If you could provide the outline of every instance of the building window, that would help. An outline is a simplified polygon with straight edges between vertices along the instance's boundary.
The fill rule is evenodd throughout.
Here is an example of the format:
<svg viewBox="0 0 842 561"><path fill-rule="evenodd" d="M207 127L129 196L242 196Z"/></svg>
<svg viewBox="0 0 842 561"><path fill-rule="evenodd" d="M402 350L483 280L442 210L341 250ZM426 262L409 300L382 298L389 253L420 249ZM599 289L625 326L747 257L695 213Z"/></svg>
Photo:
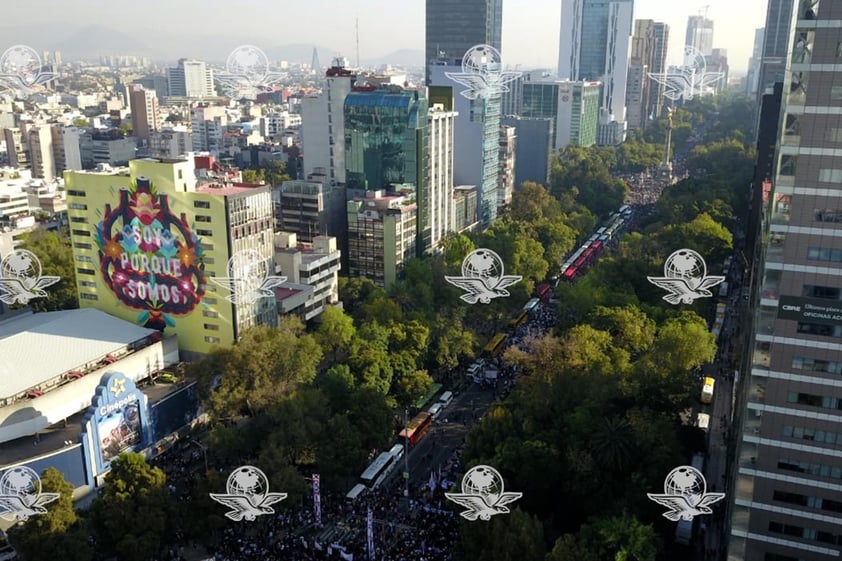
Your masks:
<svg viewBox="0 0 842 561"><path fill-rule="evenodd" d="M194 201L193 206L194 204L194 208L200 208L209 209L210 207L210 202L206 201Z"/></svg>
<svg viewBox="0 0 842 561"><path fill-rule="evenodd" d="M90 275L92 276L95 275L95 271L93 269L81 268L77 268L77 271L79 274Z"/></svg>
<svg viewBox="0 0 842 561"><path fill-rule="evenodd" d="M89 250L92 249L92 245L87 243L74 243L73 246L74 248L79 249Z"/></svg>
<svg viewBox="0 0 842 561"><path fill-rule="evenodd" d="M802 322L797 323L797 332L800 333L827 337L842 338L842 326L837 326L822 324Z"/></svg>
<svg viewBox="0 0 842 561"><path fill-rule="evenodd" d="M209 336L205 336L204 338L205 342L213 344L217 344L220 343L220 338L216 337Z"/></svg>
<svg viewBox="0 0 842 561"><path fill-rule="evenodd" d="M814 214L815 220L819 222L828 222L835 223L842 222L842 209L815 209Z"/></svg>
<svg viewBox="0 0 842 561"><path fill-rule="evenodd" d="M180 169L178 171L178 179L183 179L183 171L184 170Z"/></svg>
<svg viewBox="0 0 842 561"><path fill-rule="evenodd" d="M87 211L87 205L78 203L70 203L67 207L71 210L80 210Z"/></svg>
<svg viewBox="0 0 842 561"><path fill-rule="evenodd" d="M218 318L219 316L218 312L213 311L209 310L203 310L203 315L204 317L213 318Z"/></svg>
<svg viewBox="0 0 842 561"><path fill-rule="evenodd" d="M792 368L796 370L804 370L814 372L830 373L831 374L842 375L842 362L829 361L797 356L792 358Z"/></svg>
<svg viewBox="0 0 842 561"><path fill-rule="evenodd" d="M87 222L87 218L85 217L77 217L73 216L75 217L70 217L70 222L73 223L79 223L86 224Z"/></svg>
<svg viewBox="0 0 842 561"><path fill-rule="evenodd" d="M80 295L80 299L87 300L96 301L98 300L98 296L96 294L82 293Z"/></svg>
<svg viewBox="0 0 842 561"><path fill-rule="evenodd" d="M196 215L195 218L197 222L203 222L207 223L211 222L211 218L210 216L200 215Z"/></svg>
<svg viewBox="0 0 842 561"><path fill-rule="evenodd" d="M824 169L820 169L819 172L818 181L822 182L835 183L842 183L842 169L836 169L826 168Z"/></svg>
<svg viewBox="0 0 842 561"><path fill-rule="evenodd" d="M810 298L826 299L831 300L842 300L842 292L840 288L815 285L803 285L802 296Z"/></svg>
<svg viewBox="0 0 842 561"><path fill-rule="evenodd" d="M67 193L68 196L81 197L86 197L86 193L85 191L77 190L68 190Z"/></svg>
<svg viewBox="0 0 842 561"><path fill-rule="evenodd" d="M97 288L97 283L95 282L81 280L83 281L79 281L79 285L82 287L89 288Z"/></svg>
<svg viewBox="0 0 842 561"><path fill-rule="evenodd" d="M213 233L211 232L213 231L201 229L197 229L195 233L199 236L203 236L212 237Z"/></svg>
<svg viewBox="0 0 842 561"><path fill-rule="evenodd" d="M93 259L89 256L81 255L77 255L76 258L77 261L90 263L93 264Z"/></svg>
<svg viewBox="0 0 842 561"><path fill-rule="evenodd" d="M206 323L203 325L205 330L214 331L219 331L219 325Z"/></svg>
<svg viewBox="0 0 842 561"><path fill-rule="evenodd" d="M91 236L90 232L86 230L78 230L74 229L73 231L72 229L72 234L76 236L89 237Z"/></svg>
<svg viewBox="0 0 842 561"><path fill-rule="evenodd" d="M842 262L842 249L826 248L810 246L807 252L807 260L833 262Z"/></svg>
<svg viewBox="0 0 842 561"><path fill-rule="evenodd" d="M832 86L831 89L831 100L835 101L839 101L842 100L842 87L838 86Z"/></svg>

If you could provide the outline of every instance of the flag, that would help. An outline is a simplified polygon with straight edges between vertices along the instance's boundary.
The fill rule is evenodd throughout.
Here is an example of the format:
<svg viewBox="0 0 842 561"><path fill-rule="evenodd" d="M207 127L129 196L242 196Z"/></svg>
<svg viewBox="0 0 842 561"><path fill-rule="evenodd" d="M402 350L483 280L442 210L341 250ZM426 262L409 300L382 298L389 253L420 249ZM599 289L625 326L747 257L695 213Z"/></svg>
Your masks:
<svg viewBox="0 0 842 561"><path fill-rule="evenodd" d="M369 561L374 561L374 545L373 522L373 511L369 507L367 517L367 547L368 551Z"/></svg>
<svg viewBox="0 0 842 561"><path fill-rule="evenodd" d="M321 527L322 523L321 515L320 494L320 478L319 474L313 474L312 477L313 483L314 505L315 520L317 526Z"/></svg>
<svg viewBox="0 0 842 561"><path fill-rule="evenodd" d="M428 482L428 487L431 492L435 490L436 486L436 480L434 474L434 473L431 469L430 478Z"/></svg>

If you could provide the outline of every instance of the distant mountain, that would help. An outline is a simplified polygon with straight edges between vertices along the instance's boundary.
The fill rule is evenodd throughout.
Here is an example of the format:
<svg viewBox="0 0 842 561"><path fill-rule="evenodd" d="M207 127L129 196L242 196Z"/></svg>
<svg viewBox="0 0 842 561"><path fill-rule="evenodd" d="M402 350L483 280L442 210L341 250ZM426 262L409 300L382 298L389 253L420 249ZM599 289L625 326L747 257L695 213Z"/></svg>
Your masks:
<svg viewBox="0 0 842 561"><path fill-rule="evenodd" d="M415 49L401 49L379 57L371 59L365 59L361 61L364 66L378 66L388 64L396 66L409 67L423 67L425 62L425 55L424 51Z"/></svg>
<svg viewBox="0 0 842 561"><path fill-rule="evenodd" d="M223 64L232 50L241 45L252 44L262 48L272 61L284 60L293 63L311 63L314 46L318 49L319 61L323 68L328 67L334 58L341 55L355 63L355 53L339 51L326 46L300 43L276 45L271 38L257 37L246 34L202 35L168 32L160 30L120 29L99 25L70 25L60 22L46 22L32 25L0 26L0 52L15 44L23 44L33 47L39 54L45 50L59 50L65 60L83 57L96 57L107 54L144 56L161 61L174 61L180 58L194 58ZM361 60L364 66L379 66L385 64L401 66L423 66L424 54L421 50L402 49L379 57Z"/></svg>

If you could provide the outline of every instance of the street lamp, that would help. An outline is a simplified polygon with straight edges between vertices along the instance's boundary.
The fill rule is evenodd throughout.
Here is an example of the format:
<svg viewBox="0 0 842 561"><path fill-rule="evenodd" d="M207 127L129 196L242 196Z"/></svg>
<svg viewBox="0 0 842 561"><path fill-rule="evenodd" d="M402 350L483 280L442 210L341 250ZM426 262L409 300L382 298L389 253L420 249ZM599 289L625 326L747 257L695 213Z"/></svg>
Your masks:
<svg viewBox="0 0 842 561"><path fill-rule="evenodd" d="M203 445L197 441L191 438L187 441L199 447L202 450L204 461L206 477L209 472L207 456L207 448Z"/></svg>

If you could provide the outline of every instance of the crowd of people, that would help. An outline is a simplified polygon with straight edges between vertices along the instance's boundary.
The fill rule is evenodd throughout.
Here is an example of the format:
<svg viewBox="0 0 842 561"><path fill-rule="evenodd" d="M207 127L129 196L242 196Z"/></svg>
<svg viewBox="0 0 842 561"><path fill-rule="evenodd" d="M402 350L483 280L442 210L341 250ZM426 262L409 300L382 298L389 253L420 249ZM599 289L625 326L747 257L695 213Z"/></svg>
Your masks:
<svg viewBox="0 0 842 561"><path fill-rule="evenodd" d="M347 561L367 559L367 513L370 506L373 512L376 559L386 561L451 561L454 546L458 541L458 507L450 503L443 494L452 487L459 488L463 469L461 457L464 444L455 449L426 482L417 482L408 501L404 496L403 480L396 478L393 484L368 492L355 502L348 501L342 494L321 490L321 525L317 525L312 500L306 500L294 509L281 503L274 514L262 516L249 523L230 523L213 546L195 546L186 542L173 548L158 561L186 561L187 551L206 551L208 561ZM187 503L192 500L196 474L204 470L206 457L202 445L192 440L181 440L151 462L166 472L169 491L176 500ZM526 349L530 342L546 333L555 324L555 305L542 305L533 313L528 322L509 338L508 344ZM516 382L518 372L499 357L496 361L500 375L493 388L497 397L506 397Z"/></svg>

